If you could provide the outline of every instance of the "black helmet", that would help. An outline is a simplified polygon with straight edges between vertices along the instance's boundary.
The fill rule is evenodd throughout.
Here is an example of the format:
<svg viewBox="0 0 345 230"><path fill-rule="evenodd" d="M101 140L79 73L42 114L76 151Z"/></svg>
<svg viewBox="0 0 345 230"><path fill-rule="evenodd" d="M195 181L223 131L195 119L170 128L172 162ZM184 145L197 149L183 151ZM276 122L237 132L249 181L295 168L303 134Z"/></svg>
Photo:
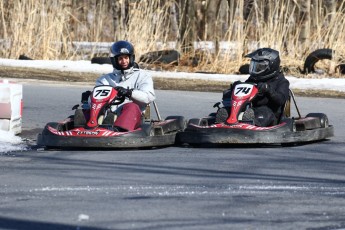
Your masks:
<svg viewBox="0 0 345 230"><path fill-rule="evenodd" d="M119 70L123 70L121 66L119 66L117 59L120 55L128 55L130 60L128 69L134 65L135 59L134 48L132 44L126 41L117 41L111 46L110 51L110 59L112 64L114 68Z"/></svg>
<svg viewBox="0 0 345 230"><path fill-rule="evenodd" d="M274 77L279 72L280 66L280 61L279 52L270 48L262 48L244 56L251 58L249 69L249 73L251 78L252 78L256 81L264 81Z"/></svg>

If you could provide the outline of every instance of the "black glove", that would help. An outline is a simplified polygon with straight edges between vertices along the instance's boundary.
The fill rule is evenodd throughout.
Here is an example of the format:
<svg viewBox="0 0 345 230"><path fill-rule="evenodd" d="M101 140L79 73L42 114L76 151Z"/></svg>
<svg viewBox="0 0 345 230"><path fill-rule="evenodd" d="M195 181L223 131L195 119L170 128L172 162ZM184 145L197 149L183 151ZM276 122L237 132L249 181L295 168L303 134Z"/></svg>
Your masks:
<svg viewBox="0 0 345 230"><path fill-rule="evenodd" d="M270 92L270 88L268 84L267 83L259 82L257 85L257 87L260 95L261 94L266 94Z"/></svg>
<svg viewBox="0 0 345 230"><path fill-rule="evenodd" d="M115 91L116 89L118 93L117 95L120 97L125 97L129 98L133 95L132 94L133 89L125 88L120 86L116 86L118 87L115 87Z"/></svg>
<svg viewBox="0 0 345 230"><path fill-rule="evenodd" d="M91 95L92 92L90 91L86 91L82 93L81 100L82 103L87 103L90 95Z"/></svg>

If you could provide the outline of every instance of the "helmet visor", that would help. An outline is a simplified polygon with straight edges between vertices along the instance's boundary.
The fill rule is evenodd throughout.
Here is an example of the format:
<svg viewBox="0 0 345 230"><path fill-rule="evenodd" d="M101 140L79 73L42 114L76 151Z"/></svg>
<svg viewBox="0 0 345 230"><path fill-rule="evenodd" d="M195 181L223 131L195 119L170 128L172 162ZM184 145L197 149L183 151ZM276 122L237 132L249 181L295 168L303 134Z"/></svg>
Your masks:
<svg viewBox="0 0 345 230"><path fill-rule="evenodd" d="M256 74L256 75L264 73L267 70L269 70L269 61L267 60L251 60L249 68L249 73L252 74Z"/></svg>

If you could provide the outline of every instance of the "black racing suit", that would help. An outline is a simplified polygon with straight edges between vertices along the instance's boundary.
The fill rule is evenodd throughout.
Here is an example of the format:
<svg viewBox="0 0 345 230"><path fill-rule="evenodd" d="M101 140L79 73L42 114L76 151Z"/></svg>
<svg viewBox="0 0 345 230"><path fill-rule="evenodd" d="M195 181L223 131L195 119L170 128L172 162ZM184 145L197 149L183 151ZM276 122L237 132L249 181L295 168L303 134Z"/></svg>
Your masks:
<svg viewBox="0 0 345 230"><path fill-rule="evenodd" d="M265 81L255 81L254 78L250 77L245 82L251 83L255 83L260 84L260 82L267 83L268 85L268 91L264 94L260 93L254 98L252 102L255 118L255 123L256 125L264 127L272 125L276 125L280 118L282 114L285 104L289 97L289 81L284 77L283 73L279 72L276 76Z"/></svg>

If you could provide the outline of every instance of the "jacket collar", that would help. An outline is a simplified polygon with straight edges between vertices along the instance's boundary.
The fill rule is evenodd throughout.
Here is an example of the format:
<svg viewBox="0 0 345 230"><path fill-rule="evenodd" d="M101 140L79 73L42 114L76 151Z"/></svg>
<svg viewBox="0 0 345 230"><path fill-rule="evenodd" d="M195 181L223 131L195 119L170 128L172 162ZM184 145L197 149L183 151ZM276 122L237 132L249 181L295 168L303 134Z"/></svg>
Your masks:
<svg viewBox="0 0 345 230"><path fill-rule="evenodd" d="M130 78L131 74L134 72L134 68L132 67L126 70L122 70L114 69L113 72L115 74L118 76L121 76L121 81L124 81Z"/></svg>

